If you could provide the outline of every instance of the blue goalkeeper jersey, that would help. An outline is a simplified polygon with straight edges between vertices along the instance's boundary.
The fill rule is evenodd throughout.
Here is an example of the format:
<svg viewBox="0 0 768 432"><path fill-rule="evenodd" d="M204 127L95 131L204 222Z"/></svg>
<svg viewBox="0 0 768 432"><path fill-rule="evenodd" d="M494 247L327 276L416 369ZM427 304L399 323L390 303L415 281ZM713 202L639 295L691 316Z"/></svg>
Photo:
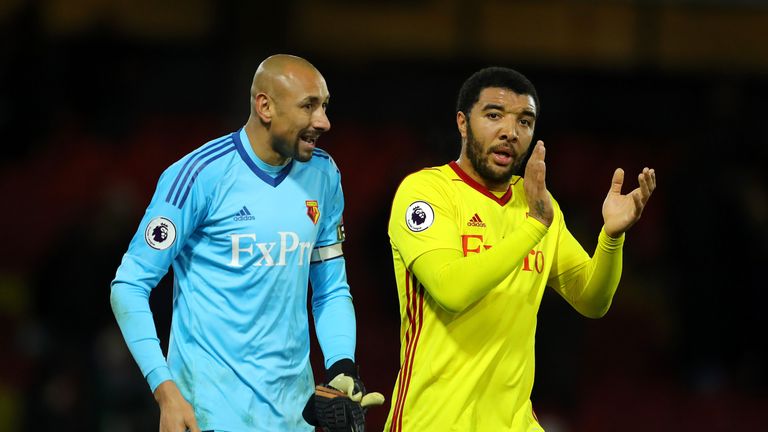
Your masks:
<svg viewBox="0 0 768 432"><path fill-rule="evenodd" d="M328 153L316 148L310 162L291 161L283 167L268 166L256 156L243 129L207 143L175 163L162 174L152 199L112 283L111 305L131 352L153 391L161 382L172 379L193 407L201 430L232 431L314 431L300 415L314 385L309 359L310 342L307 307L308 281L312 282L312 305L317 334L325 359L326 367L343 358L354 359L355 321L341 247L344 236L342 220L343 200L339 171ZM171 266L174 271L172 324L167 359L163 356L148 301L150 292Z"/></svg>

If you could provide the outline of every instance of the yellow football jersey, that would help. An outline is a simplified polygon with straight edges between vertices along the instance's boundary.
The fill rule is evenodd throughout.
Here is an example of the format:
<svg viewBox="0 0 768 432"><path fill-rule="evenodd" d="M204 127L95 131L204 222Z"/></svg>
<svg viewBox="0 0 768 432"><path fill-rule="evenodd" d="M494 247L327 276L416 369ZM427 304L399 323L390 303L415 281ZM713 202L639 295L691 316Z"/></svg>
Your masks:
<svg viewBox="0 0 768 432"><path fill-rule="evenodd" d="M534 377L534 341L537 313L547 280L560 283L564 273L588 261L590 257L567 230L559 207L553 199L555 219L544 237L525 257L511 274L485 296L461 312L452 313L440 307L409 269L415 259L426 252L437 249L455 249L466 255L483 253L525 222L528 210L522 178L514 176L505 194L497 196L469 177L455 162L443 166L424 169L405 178L395 195L388 227L393 256L401 314L401 366L393 394L385 431L423 432L428 431L543 431L535 417L530 400Z"/></svg>

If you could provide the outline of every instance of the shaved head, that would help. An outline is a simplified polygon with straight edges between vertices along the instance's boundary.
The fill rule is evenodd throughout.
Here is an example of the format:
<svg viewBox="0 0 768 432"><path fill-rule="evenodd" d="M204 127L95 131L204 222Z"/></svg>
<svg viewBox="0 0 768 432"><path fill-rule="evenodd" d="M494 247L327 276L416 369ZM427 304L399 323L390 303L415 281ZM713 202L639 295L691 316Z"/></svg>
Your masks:
<svg viewBox="0 0 768 432"><path fill-rule="evenodd" d="M251 101L260 93L264 93L273 97L278 98L284 95L285 91L291 87L299 76L313 75L322 76L318 70L308 61L300 57L286 54L277 54L269 57L260 63L254 75L250 91Z"/></svg>
<svg viewBox="0 0 768 432"><path fill-rule="evenodd" d="M325 113L330 97L325 80L320 72L307 60L293 55L280 54L267 57L258 67L254 75L250 90L250 116L246 126L246 132L257 155L268 164L279 165L292 158L302 162L310 160L319 135L330 129L330 123Z"/></svg>

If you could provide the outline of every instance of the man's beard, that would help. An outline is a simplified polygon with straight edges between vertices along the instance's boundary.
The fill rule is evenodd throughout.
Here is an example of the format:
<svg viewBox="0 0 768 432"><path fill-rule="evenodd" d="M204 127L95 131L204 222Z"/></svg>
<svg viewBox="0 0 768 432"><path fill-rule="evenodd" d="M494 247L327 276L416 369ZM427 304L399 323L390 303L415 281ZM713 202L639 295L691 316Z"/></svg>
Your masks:
<svg viewBox="0 0 768 432"><path fill-rule="evenodd" d="M481 143L476 140L468 122L467 125L467 156L474 169L482 178L491 183L507 183L511 178L519 169L524 159L517 154L513 163L507 167L500 171L491 167L488 155L493 152L490 149L486 152Z"/></svg>
<svg viewBox="0 0 768 432"><path fill-rule="evenodd" d="M294 143L294 154L293 158L298 161L301 162L305 162L309 161L312 157L313 155L313 151L310 151L306 154L302 154L300 150L300 138L299 139L298 137Z"/></svg>
<svg viewBox="0 0 768 432"><path fill-rule="evenodd" d="M287 159L293 159L300 162L307 162L312 158L312 154L311 150L307 155L302 155L300 151L300 138L301 134L300 134L290 141L279 138L275 139L273 147L280 155Z"/></svg>

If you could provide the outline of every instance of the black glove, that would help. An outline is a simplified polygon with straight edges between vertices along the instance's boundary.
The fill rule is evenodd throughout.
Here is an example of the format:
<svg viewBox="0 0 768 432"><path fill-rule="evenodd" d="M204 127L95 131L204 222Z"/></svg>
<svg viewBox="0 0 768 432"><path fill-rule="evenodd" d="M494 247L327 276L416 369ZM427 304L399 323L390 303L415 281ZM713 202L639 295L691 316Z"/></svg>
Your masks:
<svg viewBox="0 0 768 432"><path fill-rule="evenodd" d="M319 426L326 432L365 432L365 421L364 416L368 406L382 405L385 399L379 392L367 393L363 384L359 378L354 363L347 358L334 363L327 372L326 384L316 386L315 392L309 399L302 413L304 418L310 425Z"/></svg>

